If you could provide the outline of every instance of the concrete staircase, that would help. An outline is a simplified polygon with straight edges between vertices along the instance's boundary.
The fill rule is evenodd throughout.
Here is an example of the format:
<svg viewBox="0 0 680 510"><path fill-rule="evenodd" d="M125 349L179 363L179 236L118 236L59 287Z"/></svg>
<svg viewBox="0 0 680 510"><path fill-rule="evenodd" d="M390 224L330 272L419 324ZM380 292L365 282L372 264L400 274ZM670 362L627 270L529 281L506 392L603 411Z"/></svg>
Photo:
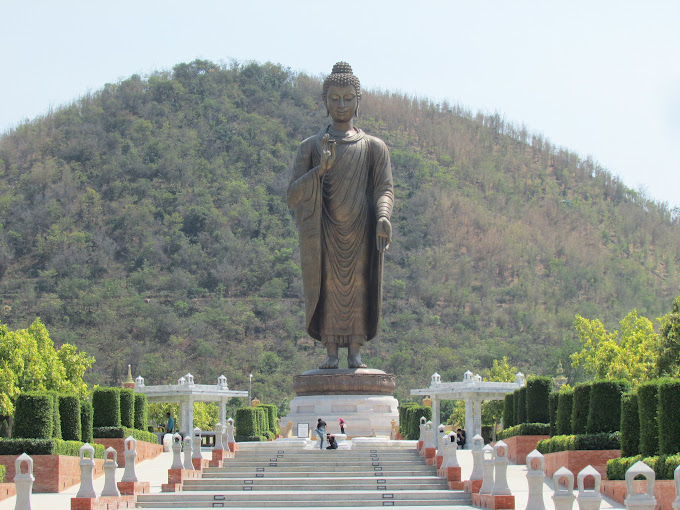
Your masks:
<svg viewBox="0 0 680 510"><path fill-rule="evenodd" d="M303 449L299 446L280 445L275 442L254 444L242 444L234 459L225 460L225 467L204 469L201 479L185 480L182 492L144 495L138 496L137 507L143 508L316 507L471 505L470 495L464 492L449 490L446 482L437 476L435 467L427 465L411 444L410 448L378 446L360 447L350 450L333 450Z"/></svg>

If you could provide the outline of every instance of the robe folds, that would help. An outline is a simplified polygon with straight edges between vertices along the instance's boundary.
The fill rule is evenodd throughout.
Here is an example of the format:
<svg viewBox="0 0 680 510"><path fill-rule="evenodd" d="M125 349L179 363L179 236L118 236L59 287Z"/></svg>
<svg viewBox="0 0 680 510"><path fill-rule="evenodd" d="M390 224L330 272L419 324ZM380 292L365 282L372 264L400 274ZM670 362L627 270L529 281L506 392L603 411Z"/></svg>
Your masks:
<svg viewBox="0 0 680 510"><path fill-rule="evenodd" d="M388 150L384 142L359 130L353 136L335 137L335 162L324 176L318 175L321 159L323 136L329 132L327 128L302 142L296 154L287 195L288 205L294 210L299 236L306 317L306 332L318 341L333 335L341 347L346 347L351 338L361 336L370 341L376 334L381 314L382 274L383 254L376 249L376 224L379 216L390 219L394 197L391 167Z"/></svg>

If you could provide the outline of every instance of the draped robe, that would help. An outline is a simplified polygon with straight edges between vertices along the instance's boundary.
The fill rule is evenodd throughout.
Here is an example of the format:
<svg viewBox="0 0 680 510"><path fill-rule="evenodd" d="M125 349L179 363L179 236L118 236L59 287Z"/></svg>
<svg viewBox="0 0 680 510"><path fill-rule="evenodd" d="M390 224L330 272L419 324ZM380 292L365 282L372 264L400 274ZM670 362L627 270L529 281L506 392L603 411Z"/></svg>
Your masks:
<svg viewBox="0 0 680 510"><path fill-rule="evenodd" d="M354 135L336 138L335 161L325 175L320 177L318 171L321 162L322 138L330 129L327 128L302 142L296 154L287 195L288 204L294 210L298 228L306 313L306 330L311 337L323 341L332 337L342 348L358 338L369 340L376 335L381 310L382 254L376 249L376 225L378 217L390 218L394 197L389 153L384 142L359 130Z"/></svg>

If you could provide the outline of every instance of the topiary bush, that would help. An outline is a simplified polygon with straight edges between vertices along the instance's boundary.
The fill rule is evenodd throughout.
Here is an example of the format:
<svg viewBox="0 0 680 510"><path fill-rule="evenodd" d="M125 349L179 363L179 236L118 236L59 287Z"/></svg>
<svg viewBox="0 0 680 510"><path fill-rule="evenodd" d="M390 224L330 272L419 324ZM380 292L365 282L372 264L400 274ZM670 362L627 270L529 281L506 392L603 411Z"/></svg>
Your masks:
<svg viewBox="0 0 680 510"><path fill-rule="evenodd" d="M56 439L33 439L0 439L0 455L19 455L26 453L31 456L36 455L50 455L79 456L79 451L84 443L76 441L67 441ZM103 459L105 455L105 446L97 444L91 444L95 451L94 457Z"/></svg>
<svg viewBox="0 0 680 510"><path fill-rule="evenodd" d="M146 394L134 394L134 429L143 431L147 431L148 425L148 400Z"/></svg>
<svg viewBox="0 0 680 510"><path fill-rule="evenodd" d="M639 422L637 393L629 392L622 395L621 400L621 419L620 423L621 453L621 457L631 457L639 454L639 437L640 433Z"/></svg>
<svg viewBox="0 0 680 510"><path fill-rule="evenodd" d="M120 425L129 428L134 428L134 390L130 388L119 388L120 404Z"/></svg>
<svg viewBox="0 0 680 510"><path fill-rule="evenodd" d="M81 433L81 440L85 443L93 443L93 408L92 404L88 401L81 401L80 404Z"/></svg>
<svg viewBox="0 0 680 510"><path fill-rule="evenodd" d="M514 419L514 406L513 393L509 394L506 394L504 399L503 418L503 424L504 428L509 428L515 426Z"/></svg>
<svg viewBox="0 0 680 510"><path fill-rule="evenodd" d="M591 386L589 411L586 432L589 434L593 434L614 432L620 430L621 414L621 395L628 387L627 383L619 381L594 381Z"/></svg>
<svg viewBox="0 0 680 510"><path fill-rule="evenodd" d="M590 402L591 383L582 383L574 386L574 392L572 408L571 425L571 433L575 435L578 434L585 434L587 430L587 426Z"/></svg>
<svg viewBox="0 0 680 510"><path fill-rule="evenodd" d="M275 435L279 432L277 423L278 415L278 407L273 404L260 404L257 406L266 410L267 416L267 430Z"/></svg>
<svg viewBox="0 0 680 510"><path fill-rule="evenodd" d="M4 465L0 465L0 483L5 483L6 469Z"/></svg>
<svg viewBox="0 0 680 510"><path fill-rule="evenodd" d="M526 405L526 399L527 387L525 386L517 390L517 407L518 415L515 416L517 422L516 425L519 425L527 422Z"/></svg>
<svg viewBox="0 0 680 510"><path fill-rule="evenodd" d="M550 428L549 424L541 423L525 423L510 428L504 429L498 433L498 439L504 439L516 436L539 435L548 435Z"/></svg>
<svg viewBox="0 0 680 510"><path fill-rule="evenodd" d="M110 387L103 387L94 389L92 398L93 412L93 427L121 427L120 388Z"/></svg>
<svg viewBox="0 0 680 510"><path fill-rule="evenodd" d="M659 454L673 454L680 451L680 420L678 420L678 412L680 409L680 379L665 378L658 381L658 398Z"/></svg>
<svg viewBox="0 0 680 510"><path fill-rule="evenodd" d="M267 440L265 436L259 433L259 421L264 411L261 409L250 407L243 407L236 410L235 421L236 432L235 439L237 442L246 441L262 441Z"/></svg>
<svg viewBox="0 0 680 510"><path fill-rule="evenodd" d="M418 405L414 402L406 402L404 403L400 403L398 408L399 418L399 432L403 439L408 435L407 425L408 423L406 419L406 410L410 407Z"/></svg>
<svg viewBox="0 0 680 510"><path fill-rule="evenodd" d="M54 390L51 390L44 392L52 396L53 401L53 427L52 431L54 439L62 439L61 426L61 421L59 407L59 398L60 396L58 392Z"/></svg>
<svg viewBox="0 0 680 510"><path fill-rule="evenodd" d="M537 443L537 450L543 454L574 450L616 450L620 449L620 436L618 432L613 433L592 434L572 435L561 435L555 436L549 439L542 440Z"/></svg>
<svg viewBox="0 0 680 510"><path fill-rule="evenodd" d="M638 409L640 433L639 446L640 454L644 457L650 457L659 453L659 447L658 430L659 430L657 417L658 411L658 386L656 381L640 384L637 389L638 399Z"/></svg>
<svg viewBox="0 0 680 510"><path fill-rule="evenodd" d="M556 435L557 427L557 416L558 400L559 394L556 392L551 392L549 398L549 405L550 423L549 432L550 436Z"/></svg>
<svg viewBox="0 0 680 510"><path fill-rule="evenodd" d="M59 408L61 424L61 435L63 440L70 441L81 441L82 437L82 429L80 409L80 402L78 397L74 395L61 395L59 398Z"/></svg>
<svg viewBox="0 0 680 510"><path fill-rule="evenodd" d="M139 441L149 442L155 444L158 442L158 438L156 434L152 432L134 429L120 426L122 427L97 427L93 428L93 435L97 438L121 438L125 439L130 436Z"/></svg>
<svg viewBox="0 0 680 510"><path fill-rule="evenodd" d="M27 392L19 395L16 402L13 429L13 438L32 438L49 440L53 438L54 416L54 399L53 395L43 392Z"/></svg>
<svg viewBox="0 0 680 510"><path fill-rule="evenodd" d="M549 406L549 396L551 392L552 384L552 380L547 377L531 377L527 380L526 387L526 410L525 423L550 423Z"/></svg>
<svg viewBox="0 0 680 510"><path fill-rule="evenodd" d="M422 406L418 405L410 408L407 413L409 424L409 435L407 439L412 440L418 440L420 435L420 419L424 416L428 422L432 420L432 408L427 406Z"/></svg>
<svg viewBox="0 0 680 510"><path fill-rule="evenodd" d="M572 426L571 425L571 421L573 405L573 390L563 390L558 393L558 404L556 422L556 435L566 435L571 433Z"/></svg>

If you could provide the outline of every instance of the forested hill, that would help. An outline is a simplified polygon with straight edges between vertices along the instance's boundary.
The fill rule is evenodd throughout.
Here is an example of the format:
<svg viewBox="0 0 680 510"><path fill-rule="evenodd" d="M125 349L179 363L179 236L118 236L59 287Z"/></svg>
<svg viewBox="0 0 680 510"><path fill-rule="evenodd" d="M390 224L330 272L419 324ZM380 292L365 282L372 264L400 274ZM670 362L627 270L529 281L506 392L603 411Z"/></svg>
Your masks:
<svg viewBox="0 0 680 510"><path fill-rule="evenodd" d="M5 134L0 141L0 320L11 328L25 327L40 315L56 343L71 342L97 358L90 383L114 383L126 374L127 363L150 384L167 383L190 371L200 383L210 383L224 372L232 388L245 389L252 371L254 395L274 404L292 396L292 376L319 364L324 354L303 332L304 316L296 229L285 199L289 167L299 142L327 124L318 80L269 63L222 66L198 60L144 78L135 75ZM398 374L398 397L405 398L410 388L423 386L436 369L444 379L459 380L466 369L481 372L504 354L525 371L553 375L558 362L578 348L572 324L575 314L601 319L611 329L633 308L652 319L667 313L680 288L680 225L667 208L636 193L596 164L493 116L474 115L458 107L382 92L365 92L357 126L385 140L391 151L396 190L394 242L385 259L384 318L379 337L364 347L367 364Z"/></svg>

